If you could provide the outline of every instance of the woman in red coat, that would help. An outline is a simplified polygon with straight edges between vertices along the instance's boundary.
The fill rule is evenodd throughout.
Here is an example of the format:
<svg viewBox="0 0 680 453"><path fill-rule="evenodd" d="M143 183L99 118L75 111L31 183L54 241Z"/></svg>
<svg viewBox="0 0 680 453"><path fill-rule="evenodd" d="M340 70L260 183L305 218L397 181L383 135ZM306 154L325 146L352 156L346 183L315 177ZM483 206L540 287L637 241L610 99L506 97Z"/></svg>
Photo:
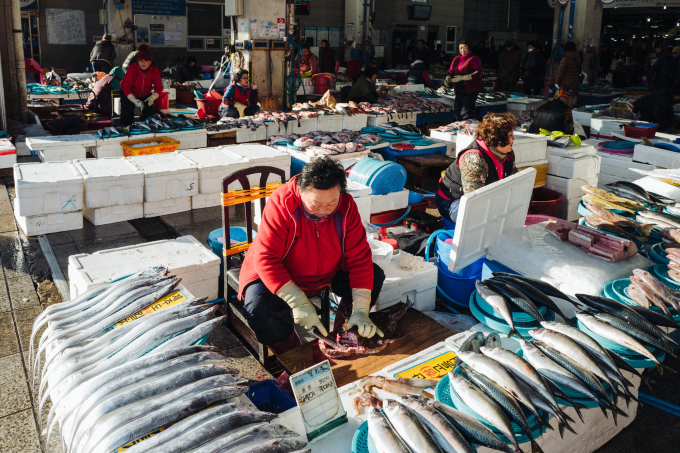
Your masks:
<svg viewBox="0 0 680 453"><path fill-rule="evenodd" d="M324 335L328 335L309 299L319 294L322 288L331 284L333 292L342 299L341 304L354 304L347 328L357 326L359 334L366 337L383 334L368 317L368 311L378 298L385 277L381 269L373 264L371 251L357 207L352 196L346 193L346 179L343 167L329 158L322 158L305 165L300 174L274 191L266 205L258 233L246 255L239 276L239 296L244 302L243 314L258 340L269 347L277 356L301 344L294 330L294 323L309 329L315 327ZM336 316L336 327L345 321Z"/></svg>
<svg viewBox="0 0 680 453"><path fill-rule="evenodd" d="M468 40L463 39L459 43L459 49L460 55L454 58L445 80L445 84L448 88L452 81L455 93L454 112L457 120L475 119L475 103L479 92L483 90L482 79L482 64L480 59L470 51Z"/></svg>
<svg viewBox="0 0 680 453"><path fill-rule="evenodd" d="M135 107L140 108L142 115L142 119L146 119L154 113L153 104L163 91L163 86L158 67L152 64L153 56L147 44L141 44L138 49L137 56L137 61L129 66L121 84L121 89L124 95L121 98L121 116L120 121L122 125L126 126L131 125L134 121L134 111Z"/></svg>

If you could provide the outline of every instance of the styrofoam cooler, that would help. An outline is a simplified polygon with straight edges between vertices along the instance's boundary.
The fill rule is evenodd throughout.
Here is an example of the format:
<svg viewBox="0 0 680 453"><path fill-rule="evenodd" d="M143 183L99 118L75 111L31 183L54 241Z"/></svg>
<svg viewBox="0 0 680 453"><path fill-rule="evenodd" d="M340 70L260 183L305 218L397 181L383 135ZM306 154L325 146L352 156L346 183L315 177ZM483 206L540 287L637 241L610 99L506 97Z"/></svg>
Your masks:
<svg viewBox="0 0 680 453"><path fill-rule="evenodd" d="M629 124L631 120L602 116L600 117L592 116L590 123L591 134L594 134L608 136L612 136L612 132L622 132L623 130L621 126Z"/></svg>
<svg viewBox="0 0 680 453"><path fill-rule="evenodd" d="M151 202L144 202L144 216L145 218L168 215L192 210L192 196L186 196L188 197L175 198Z"/></svg>
<svg viewBox="0 0 680 453"><path fill-rule="evenodd" d="M430 130L430 137L455 143L457 140L457 131L442 132L434 130Z"/></svg>
<svg viewBox="0 0 680 453"><path fill-rule="evenodd" d="M601 163L600 174L604 174L617 177L621 180L632 181L640 178L641 174L631 170L633 168L641 170L650 171L655 169L654 165L644 163L634 162L632 157L628 157L624 160L610 157L601 156Z"/></svg>
<svg viewBox="0 0 680 453"><path fill-rule="evenodd" d="M587 185L593 187L597 187L598 181L598 175L587 176L582 178L572 179L568 179L552 175L548 175L546 181L545 187L558 192L563 195L564 199L567 200L578 197L582 197L583 193L580 186Z"/></svg>
<svg viewBox="0 0 680 453"><path fill-rule="evenodd" d="M400 115L393 114L391 122L393 122L400 125L405 124L410 124L417 125L417 119L418 115L422 113L421 111L413 111L411 112L407 112Z"/></svg>
<svg viewBox="0 0 680 453"><path fill-rule="evenodd" d="M651 165L668 169L675 169L680 168L680 153L664 149L654 147L650 147L643 144L636 144L634 150L633 158L636 162L647 163Z"/></svg>
<svg viewBox="0 0 680 453"><path fill-rule="evenodd" d="M272 166L284 170L286 182L290 177L291 155L285 152L278 151L270 147L258 144L241 144L237 145L232 145L221 147L224 151L232 155L246 160L247 164L247 168L259 166ZM259 185L260 181L258 175L249 175L249 181L252 186ZM267 182L268 183L281 181L278 176L271 174Z"/></svg>
<svg viewBox="0 0 680 453"><path fill-rule="evenodd" d="M382 124L389 122L388 116L386 114L382 114L380 115L369 115L367 125L370 126L379 126Z"/></svg>
<svg viewBox="0 0 680 453"><path fill-rule="evenodd" d="M388 264L383 267L386 277L380 294L376 303L375 310L381 310L396 304L401 301L406 303L406 297L414 304L414 308L420 311L430 311L435 309L437 279L438 273L437 266L433 263L427 263L426 267L417 271L407 271L398 266L398 259L394 259Z"/></svg>
<svg viewBox="0 0 680 453"><path fill-rule="evenodd" d="M31 163L14 164L14 177L16 197L14 205L15 212L20 216L30 216L81 211L83 207L83 177L72 162Z"/></svg>
<svg viewBox="0 0 680 453"><path fill-rule="evenodd" d="M132 220L139 219L144 217L144 203L140 202L135 204L120 205L96 208L83 208L83 217L95 225L101 225Z"/></svg>
<svg viewBox="0 0 680 453"><path fill-rule="evenodd" d="M153 266L165 266L169 268L170 273L182 279L181 284L196 298L207 297L209 301L217 298L220 269L220 258L193 236L183 236L176 239L151 242L96 252L92 254L78 254L69 257L68 269L71 297L74 298L98 286Z"/></svg>
<svg viewBox="0 0 680 453"><path fill-rule="evenodd" d="M97 140L94 154L98 159L110 157L124 157L124 152L121 143L126 141L150 139L155 137L155 133L146 133L148 134L135 135L130 137L126 136L122 136L102 139Z"/></svg>
<svg viewBox="0 0 680 453"><path fill-rule="evenodd" d="M565 199L562 204L558 205L556 216L561 219L569 221L573 221L577 220L582 216L578 213L577 208L581 200L581 197L577 197L570 199Z"/></svg>
<svg viewBox="0 0 680 453"><path fill-rule="evenodd" d="M318 117L314 117L312 118L300 118L299 122L295 119L289 120L288 126L288 130L292 132L289 133L300 135L306 134L313 131L319 130L318 125Z"/></svg>
<svg viewBox="0 0 680 453"><path fill-rule="evenodd" d="M292 126L290 121L287 125L282 122L278 125L273 121L265 121L266 133L266 140L271 136L276 135L286 135L291 134Z"/></svg>
<svg viewBox="0 0 680 453"><path fill-rule="evenodd" d="M156 202L178 198L190 197L199 193L198 174L197 168L186 160L180 158L177 153L161 153L163 154L144 155L128 157L145 175L145 181L144 202Z"/></svg>
<svg viewBox="0 0 680 453"><path fill-rule="evenodd" d="M144 200L144 174L141 169L129 160L123 157L116 157L112 158L75 160L74 164L82 176L84 183L84 207L90 209L137 204L141 204Z"/></svg>
<svg viewBox="0 0 680 453"><path fill-rule="evenodd" d="M83 211L44 214L32 216L20 216L16 210L14 212L16 221L27 236L33 236L68 231L83 228Z"/></svg>
<svg viewBox="0 0 680 453"><path fill-rule="evenodd" d="M370 223L371 208L372 200L372 189L369 187L348 179L347 182L347 191L353 198L357 206L362 222L366 222Z"/></svg>
<svg viewBox="0 0 680 453"><path fill-rule="evenodd" d="M598 110L585 110L585 108L581 108L573 109L572 112L573 120L579 122L583 126L591 127L591 121L593 117L604 116L604 112L609 112L609 105L604 104L606 105L602 105L602 109Z"/></svg>
<svg viewBox="0 0 680 453"><path fill-rule="evenodd" d="M371 214L406 208L408 205L409 190L405 189L404 190L384 195L371 195Z"/></svg>
<svg viewBox="0 0 680 453"><path fill-rule="evenodd" d="M201 148L207 147L207 131L204 127L199 129L187 130L183 130L167 133L160 133L156 134L156 137L164 137L176 140L180 142L178 149L181 150Z"/></svg>
<svg viewBox="0 0 680 453"><path fill-rule="evenodd" d="M343 122L342 128L344 129L356 131L360 130L368 125L368 114L355 114L351 116L347 115L343 115Z"/></svg>
<svg viewBox="0 0 680 453"><path fill-rule="evenodd" d="M0 139L0 168L12 168L17 162L17 150L10 140L6 139Z"/></svg>
<svg viewBox="0 0 680 453"><path fill-rule="evenodd" d="M88 148L96 146L96 137L92 134L81 134L77 135L48 136L36 137L26 137L26 143L31 151L40 157L41 161L46 162L55 162L67 160L85 159Z"/></svg>
<svg viewBox="0 0 680 453"><path fill-rule="evenodd" d="M597 148L591 144L587 143L582 143L576 147L572 142L570 145L564 148L552 146L547 146L547 154L551 154L559 156L567 156L571 158L575 158L598 153L597 152Z"/></svg>
<svg viewBox="0 0 680 453"><path fill-rule="evenodd" d="M326 115L319 115L318 120L318 130L322 131L333 132L337 132L343 129L343 115L339 114L330 114Z"/></svg>
<svg viewBox="0 0 680 453"><path fill-rule="evenodd" d="M235 139L236 143L246 143L253 142L262 141L267 139L267 126L258 126L254 132L249 128L243 127L236 129L236 137Z"/></svg>
<svg viewBox="0 0 680 453"><path fill-rule="evenodd" d="M567 156L561 156L548 153L548 174L568 179L582 178L588 176L596 175L600 173L600 165L601 157L595 154L574 158Z"/></svg>
<svg viewBox="0 0 680 453"><path fill-rule="evenodd" d="M516 164L520 163L533 162L546 159L547 149L547 144L548 140L546 136L521 133L515 133L513 146L512 148L515 155L515 162Z"/></svg>

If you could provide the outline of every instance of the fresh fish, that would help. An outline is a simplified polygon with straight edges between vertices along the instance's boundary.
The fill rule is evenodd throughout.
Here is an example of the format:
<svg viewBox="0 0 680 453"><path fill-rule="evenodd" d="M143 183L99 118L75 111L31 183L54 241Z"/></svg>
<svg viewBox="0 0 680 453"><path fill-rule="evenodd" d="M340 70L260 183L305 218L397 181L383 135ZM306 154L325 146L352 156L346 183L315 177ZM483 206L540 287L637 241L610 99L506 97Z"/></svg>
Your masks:
<svg viewBox="0 0 680 453"><path fill-rule="evenodd" d="M448 375L452 392L456 392L463 402L500 431L510 440L515 448L515 453L521 453L521 452L512 427L510 421L500 407L487 395L481 391L471 383L457 373L449 372Z"/></svg>
<svg viewBox="0 0 680 453"><path fill-rule="evenodd" d="M552 415L559 420L563 416L539 394L532 388L528 388L527 392L531 399L533 404L540 409ZM558 421L558 427L561 438L563 438L564 427L568 429L575 434L577 434L575 430L566 422ZM572 422L575 422L571 419L568 419ZM568 417L565 413L564 417Z"/></svg>
<svg viewBox="0 0 680 453"><path fill-rule="evenodd" d="M238 453L307 453L311 451L311 449L302 451L301 449L305 447L307 443L299 440L283 439L276 439L264 442L238 451ZM221 450L215 453L221 453L225 450Z"/></svg>
<svg viewBox="0 0 680 453"><path fill-rule="evenodd" d="M643 211L637 214L645 218L651 219L650 223L655 223L661 226L669 225L673 228L680 228L680 217L674 215L666 214L660 212L650 211Z"/></svg>
<svg viewBox="0 0 680 453"><path fill-rule="evenodd" d="M542 449L539 447L534 438L525 415L514 397L485 375L477 372L465 365L460 365L460 374L482 391L499 405L524 432L529 437L531 444L532 452L542 452Z"/></svg>
<svg viewBox="0 0 680 453"><path fill-rule="evenodd" d="M413 411L421 421L430 431L443 451L454 451L460 453L473 453L474 451L470 445L464 438L460 432L438 411L425 403L417 397L405 396L401 397L403 404Z"/></svg>
<svg viewBox="0 0 680 453"><path fill-rule="evenodd" d="M476 371L480 372L496 382L501 387L514 397L525 405L542 423L546 424L527 396L522 385L517 380L502 364L491 358L479 353L463 352L459 352L458 356L467 364Z"/></svg>
<svg viewBox="0 0 680 453"><path fill-rule="evenodd" d="M433 436L416 415L408 408L395 400L387 399L384 403L383 408L384 412L394 429L402 438L408 447L415 453L443 453Z"/></svg>
<svg viewBox="0 0 680 453"><path fill-rule="evenodd" d="M634 215L636 211L628 208L621 204L613 203L599 197L595 196L591 194L585 194L582 198L583 202L586 203L594 204L608 210L622 210L630 213Z"/></svg>
<svg viewBox="0 0 680 453"><path fill-rule="evenodd" d="M641 279L660 297L665 301L673 306L676 310L680 312L680 298L674 293L664 284L648 272L642 269L635 269L632 274Z"/></svg>
<svg viewBox="0 0 680 453"><path fill-rule="evenodd" d="M134 125L135 126L140 129L150 132L152 131L151 127L147 124L143 122L135 122Z"/></svg>
<svg viewBox="0 0 680 453"><path fill-rule="evenodd" d="M517 274L506 273L500 272L493 272L493 277L508 277L518 279L526 282L535 288L541 291L545 294L549 296L558 298L566 301L575 306L577 306L575 302L571 298L554 287L548 283L535 279L527 277Z"/></svg>
<svg viewBox="0 0 680 453"><path fill-rule="evenodd" d="M635 338L640 342L662 351L672 356L675 356L671 349L661 340L646 332L634 326L619 318L606 313L590 311L585 313L589 314L599 320L607 323L619 330Z"/></svg>
<svg viewBox="0 0 680 453"><path fill-rule="evenodd" d="M641 307L631 306L631 308L637 313L642 316L648 321L655 325L665 327L676 329L680 329L680 324L676 323L675 321L647 308Z"/></svg>
<svg viewBox="0 0 680 453"><path fill-rule="evenodd" d="M586 217L586 222L591 226L600 230L631 240L631 241L636 240L640 242L644 242L647 241L647 237L643 236L635 236L623 230L623 229L607 220L602 218L595 214Z"/></svg>
<svg viewBox="0 0 680 453"><path fill-rule="evenodd" d="M111 413L109 419L100 423L93 431L83 452L100 453L109 453L128 443L152 432L170 423L176 422L214 403L241 395L247 391L247 387L224 386L214 387L219 381L218 376L197 382L193 387L189 385L154 399L146 404L142 404L121 408L119 414ZM206 381L213 380L213 386L208 385Z"/></svg>
<svg viewBox="0 0 680 453"><path fill-rule="evenodd" d="M111 133L116 134L116 136L119 136L123 134L115 127L110 127L109 129Z"/></svg>
<svg viewBox="0 0 680 453"><path fill-rule="evenodd" d="M522 338L521 334L515 329L511 310L509 304L505 298L505 297L493 290L487 285L485 283L478 280L475 285L480 297L494 308L503 318L510 327L510 332L508 333L508 337L516 336Z"/></svg>
<svg viewBox="0 0 680 453"><path fill-rule="evenodd" d="M630 298L632 300L641 307L648 309L650 308L650 301L646 296L635 284L631 283L627 288L627 294Z"/></svg>
<svg viewBox="0 0 680 453"><path fill-rule="evenodd" d="M447 417L447 418L461 433L470 442L507 453L513 453L513 450L504 442L490 429L476 419L447 405L422 397L416 397L426 401L431 406Z"/></svg>
<svg viewBox="0 0 680 453"><path fill-rule="evenodd" d="M633 287L644 297L647 302L647 307L649 307L650 302L655 306L661 308L665 315L670 319L672 319L672 316L665 303L654 291L645 281L635 276L631 276L629 279L631 282ZM628 294L632 296L639 297L637 293L634 290L633 294Z"/></svg>
<svg viewBox="0 0 680 453"><path fill-rule="evenodd" d="M590 194L596 197L607 201L613 203L626 205L631 203L631 200L625 197L622 197L601 189L586 185L580 187L584 193ZM645 208L638 203L634 203L640 208Z"/></svg>
<svg viewBox="0 0 680 453"><path fill-rule="evenodd" d="M590 203L586 203L586 207L589 211L619 227L626 227L639 229L645 236L649 236L652 230L653 225L639 222L632 219L621 216L599 206Z"/></svg>
<svg viewBox="0 0 680 453"><path fill-rule="evenodd" d="M235 451L240 450L243 446L256 441L261 441L279 438L289 438L298 437L297 433L281 425L264 423L275 419L277 415L264 412L243 411L209 419L205 423L186 431L182 435L174 434L172 439L155 448L150 448L145 441L141 443L141 448L135 451L149 453L182 453L190 450L194 453L220 451L218 452ZM168 431L175 432L172 428L177 425L181 425L211 409L207 409L177 423L161 433ZM196 449L192 449L197 445L201 446Z"/></svg>
<svg viewBox="0 0 680 453"><path fill-rule="evenodd" d="M494 348L496 347L500 348L502 345L501 339L498 333L499 332L492 332L485 338L484 343L484 347L490 348ZM481 352L479 351L474 351L477 352Z"/></svg>
<svg viewBox="0 0 680 453"><path fill-rule="evenodd" d="M484 344L484 334L481 332L475 332L467 338L461 347L459 351L466 351L479 352L480 347Z"/></svg>
<svg viewBox="0 0 680 453"><path fill-rule="evenodd" d="M379 410L375 408L371 408L368 414L368 420L369 434L374 444L379 452L411 453L411 450L405 443L392 427L384 414Z"/></svg>
<svg viewBox="0 0 680 453"><path fill-rule="evenodd" d="M640 222L653 224L656 227L662 229L675 229L676 227L658 218L654 218L650 216L648 216L641 212L636 215L636 220Z"/></svg>
<svg viewBox="0 0 680 453"><path fill-rule="evenodd" d="M551 310L561 316L566 322L570 322L569 318L565 315L554 301L544 293L525 281L517 278L500 276L493 278L514 287L519 290L524 294L535 304L543 306Z"/></svg>
<svg viewBox="0 0 680 453"><path fill-rule="evenodd" d="M545 378L546 383L552 392L554 398L558 398L563 400L573 407L575 411L580 419L583 424L584 420L580 409L587 409L587 406L581 404L574 401L558 386L552 380ZM571 420L565 412L561 411L561 412L567 420Z"/></svg>
<svg viewBox="0 0 680 453"><path fill-rule="evenodd" d="M659 233L661 237L675 242L680 242L680 228L666 228L661 230L660 229Z"/></svg>
<svg viewBox="0 0 680 453"><path fill-rule="evenodd" d="M532 301L523 293L519 290L503 282L491 280L487 280L485 283L494 290L506 297L516 306L521 310L528 314L536 320L540 321L545 320Z"/></svg>
<svg viewBox="0 0 680 453"><path fill-rule="evenodd" d="M186 344L193 344L197 342L202 338L210 334L213 329L225 320L227 317L226 315L202 323L194 328L175 337L159 347L159 352L161 352L176 348Z"/></svg>
<svg viewBox="0 0 680 453"><path fill-rule="evenodd" d="M654 202L647 191L638 185L627 181L618 181L618 182L607 184L605 187L621 197L638 202L639 200L650 204L654 204Z"/></svg>

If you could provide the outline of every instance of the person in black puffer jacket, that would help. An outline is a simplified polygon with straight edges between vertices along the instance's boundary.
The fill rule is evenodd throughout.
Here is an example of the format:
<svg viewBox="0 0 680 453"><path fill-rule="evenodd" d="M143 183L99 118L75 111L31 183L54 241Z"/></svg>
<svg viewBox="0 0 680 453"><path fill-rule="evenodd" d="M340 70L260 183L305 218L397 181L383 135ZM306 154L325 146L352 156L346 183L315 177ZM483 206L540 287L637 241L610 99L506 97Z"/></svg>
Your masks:
<svg viewBox="0 0 680 453"><path fill-rule="evenodd" d="M678 64L677 60L673 55L666 51L663 55L659 57L651 67L647 74L647 80L650 93L668 88L674 83L676 74L676 68Z"/></svg>
<svg viewBox="0 0 680 453"><path fill-rule="evenodd" d="M673 120L673 106L680 101L680 84L676 84L671 87L651 93L636 100L633 104L633 109L639 120L655 123L659 125L659 131L665 131L672 126Z"/></svg>
<svg viewBox="0 0 680 453"><path fill-rule="evenodd" d="M407 76L409 85L424 84L427 88L431 81L428 71L427 66L421 60L417 60L412 63L412 67Z"/></svg>
<svg viewBox="0 0 680 453"><path fill-rule="evenodd" d="M112 69L116 58L116 52L115 47L111 41L111 35L105 34L102 38L102 40L96 42L90 56L90 61L92 64L94 71L99 72L104 72L108 74Z"/></svg>

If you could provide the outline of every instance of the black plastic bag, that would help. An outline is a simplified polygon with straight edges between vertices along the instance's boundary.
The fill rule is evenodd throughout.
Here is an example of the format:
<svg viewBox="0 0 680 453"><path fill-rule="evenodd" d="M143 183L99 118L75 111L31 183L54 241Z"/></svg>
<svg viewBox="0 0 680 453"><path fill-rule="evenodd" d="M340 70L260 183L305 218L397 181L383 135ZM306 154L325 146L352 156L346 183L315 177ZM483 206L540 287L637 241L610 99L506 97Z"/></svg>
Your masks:
<svg viewBox="0 0 680 453"><path fill-rule="evenodd" d="M404 225L415 224L418 229L424 232L431 233L441 228L441 219L425 212L416 210L411 210L408 216L404 220Z"/></svg>

